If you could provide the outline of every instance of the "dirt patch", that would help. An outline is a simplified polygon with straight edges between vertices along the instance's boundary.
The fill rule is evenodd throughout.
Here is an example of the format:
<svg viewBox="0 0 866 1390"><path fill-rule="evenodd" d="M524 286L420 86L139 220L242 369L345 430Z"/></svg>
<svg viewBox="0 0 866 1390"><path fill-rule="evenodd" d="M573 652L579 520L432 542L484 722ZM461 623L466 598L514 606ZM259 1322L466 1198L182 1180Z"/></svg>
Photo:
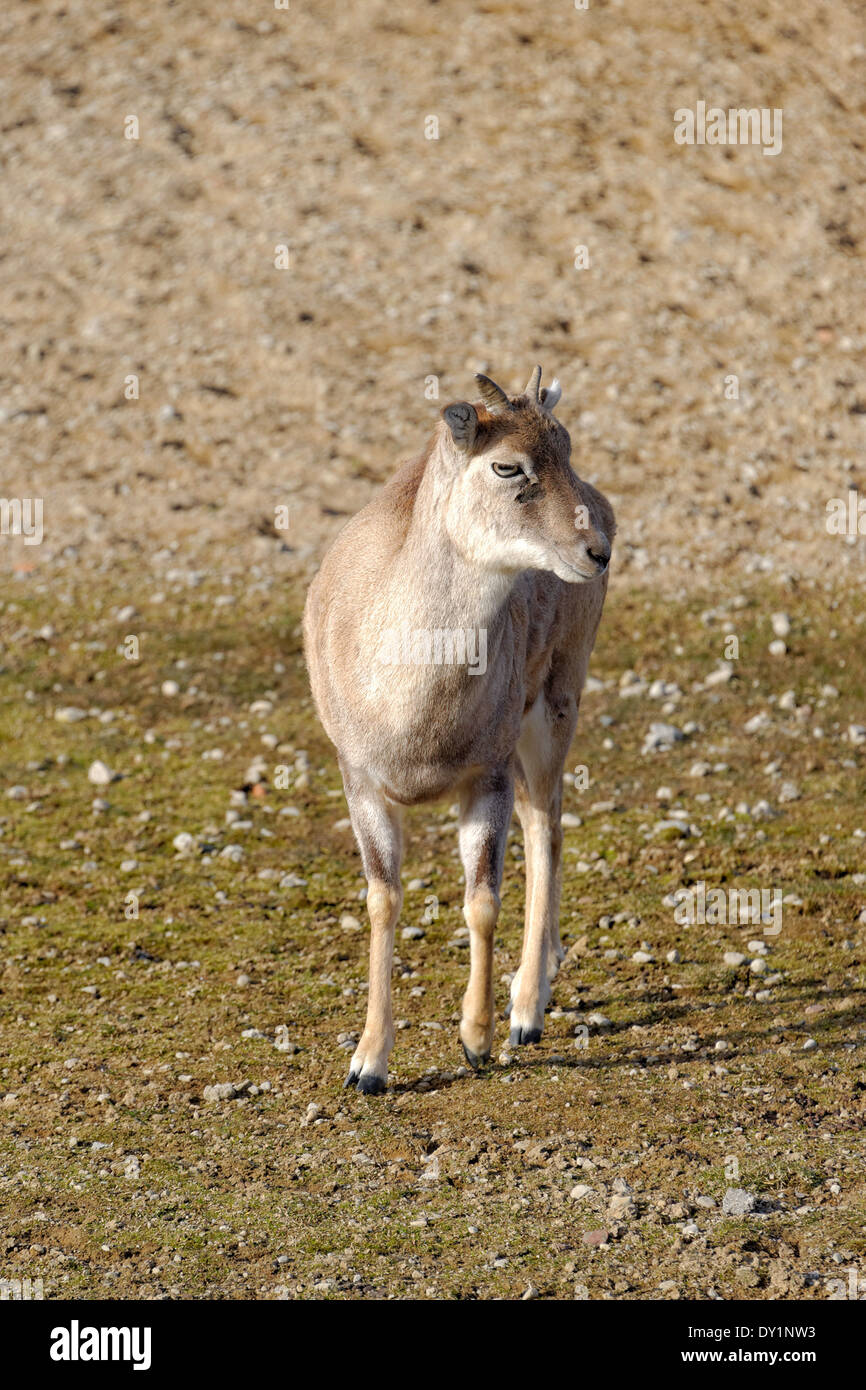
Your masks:
<svg viewBox="0 0 866 1390"><path fill-rule="evenodd" d="M190 0L137 12L71 0L61 13L15 0L4 10L4 254L0 266L3 485L7 495L44 497L46 540L42 547L0 546L2 564L39 565L70 545L85 560L176 546L187 556L237 567L287 545L277 564L309 570L324 539L402 459L418 452L442 403L466 393L478 368L519 390L536 359L566 387L560 415L573 434L578 470L610 493L620 515L616 570L668 586L709 582L755 568L802 574L846 567L862 583L864 546L826 535L825 503L861 483L866 407L861 379L864 216L863 35L857 14L837 7L791 17L789 6L687 4L670 11L629 3L539 11L532 4L424 4L398 15L386 3L267 11L247 0L216 16ZM676 145L673 113L698 102L783 110L783 149ZM289 531L273 529L278 506L289 507ZM590 267L575 270L575 247L586 246ZM738 377L739 399L725 399L727 377ZM430 377L438 380L440 402L424 398Z"/></svg>

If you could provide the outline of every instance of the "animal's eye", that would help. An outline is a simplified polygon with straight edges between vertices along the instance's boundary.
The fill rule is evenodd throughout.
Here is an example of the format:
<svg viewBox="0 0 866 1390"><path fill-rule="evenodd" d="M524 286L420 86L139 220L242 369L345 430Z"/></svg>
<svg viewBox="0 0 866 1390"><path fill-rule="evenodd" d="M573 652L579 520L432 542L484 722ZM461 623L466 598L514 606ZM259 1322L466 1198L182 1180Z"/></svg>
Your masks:
<svg viewBox="0 0 866 1390"><path fill-rule="evenodd" d="M492 463L492 469L497 476L504 478L514 478L523 475L524 470L518 465L508 464L497 462Z"/></svg>

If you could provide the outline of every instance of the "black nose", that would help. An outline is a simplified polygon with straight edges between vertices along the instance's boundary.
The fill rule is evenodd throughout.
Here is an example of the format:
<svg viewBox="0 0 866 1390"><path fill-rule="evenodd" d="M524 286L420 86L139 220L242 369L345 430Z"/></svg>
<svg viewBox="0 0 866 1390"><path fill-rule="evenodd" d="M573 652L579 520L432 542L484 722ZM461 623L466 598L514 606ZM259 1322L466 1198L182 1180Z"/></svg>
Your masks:
<svg viewBox="0 0 866 1390"><path fill-rule="evenodd" d="M599 570L603 570L607 565L610 559L611 549L609 542L600 539L596 544L595 548L587 547L587 552L590 559L593 560Z"/></svg>

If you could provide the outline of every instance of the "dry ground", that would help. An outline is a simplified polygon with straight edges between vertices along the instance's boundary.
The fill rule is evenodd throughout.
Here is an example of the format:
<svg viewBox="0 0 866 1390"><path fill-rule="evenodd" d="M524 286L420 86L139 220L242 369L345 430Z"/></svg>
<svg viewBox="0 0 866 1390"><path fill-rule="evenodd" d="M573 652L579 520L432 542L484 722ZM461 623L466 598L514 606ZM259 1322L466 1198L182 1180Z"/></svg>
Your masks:
<svg viewBox="0 0 866 1390"><path fill-rule="evenodd" d="M0 1277L43 1277L47 1297L542 1297L827 1299L866 1279L864 1185L865 746L850 725L866 726L864 541L827 535L825 502L861 484L863 451L864 7L713 5L442 3L273 6L9 1L1 14L3 217L0 257L0 494L44 499L44 543L0 536ZM479 367L519 388L536 360L561 378L578 469L612 496L620 521L611 589L573 759L590 767L590 791L569 790L563 926L568 951L541 1046L464 1076L454 1022L467 970L453 816L441 805L413 816L404 925L420 925L428 897L439 904L421 939L399 941L394 983L400 1027L389 1094L369 1101L339 1089L364 1009L366 939L359 871L333 757L310 708L297 639L303 587L329 535L424 438L444 401L462 395ZM673 110L696 102L784 109L782 154L675 146ZM784 931L676 925L669 894L694 882L784 890ZM497 997L518 960L523 870L515 836L497 945ZM670 752L641 752L650 721L692 729ZM706 687L730 632L741 640L732 681ZM726 1188L745 1187L758 1204L743 1218L721 1210ZM791 615L786 655L770 656L771 612ZM87 781L95 758L119 776L105 788ZM764 974L751 971L756 936L769 946ZM588 246L590 269L574 270L574 246ZM440 139L424 139L426 116L438 115Z"/></svg>

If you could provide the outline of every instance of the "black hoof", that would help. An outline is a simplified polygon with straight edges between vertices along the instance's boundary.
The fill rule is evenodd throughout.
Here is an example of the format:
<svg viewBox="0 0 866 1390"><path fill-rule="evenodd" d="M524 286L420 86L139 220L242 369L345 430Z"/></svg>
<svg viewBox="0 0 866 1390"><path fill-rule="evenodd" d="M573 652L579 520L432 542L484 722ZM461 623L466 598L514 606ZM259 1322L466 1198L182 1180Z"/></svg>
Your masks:
<svg viewBox="0 0 866 1390"><path fill-rule="evenodd" d="M537 1043L541 1041L542 1031L540 1028L524 1028L516 1026L511 1028L509 1042L511 1046L519 1046Z"/></svg>
<svg viewBox="0 0 866 1390"><path fill-rule="evenodd" d="M488 1062L490 1055L489 1051L483 1054L477 1054L469 1050L466 1045L461 1041L465 1057L472 1068L477 1071L479 1067Z"/></svg>
<svg viewBox="0 0 866 1390"><path fill-rule="evenodd" d="M383 1093L386 1088L386 1081L374 1074L362 1074L357 1081L357 1089L360 1094L374 1095Z"/></svg>

